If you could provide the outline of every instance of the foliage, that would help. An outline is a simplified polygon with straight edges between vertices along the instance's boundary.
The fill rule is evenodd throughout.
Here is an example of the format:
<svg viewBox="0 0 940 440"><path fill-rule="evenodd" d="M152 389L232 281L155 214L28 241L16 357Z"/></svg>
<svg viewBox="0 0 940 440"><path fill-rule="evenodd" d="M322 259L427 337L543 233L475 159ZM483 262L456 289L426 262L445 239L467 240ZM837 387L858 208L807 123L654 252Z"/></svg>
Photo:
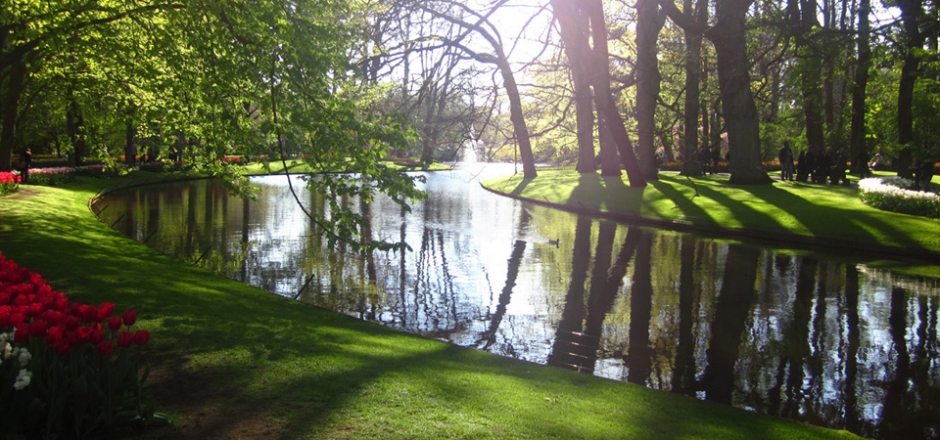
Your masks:
<svg viewBox="0 0 940 440"><path fill-rule="evenodd" d="M940 195L930 192L913 190L914 182L900 177L884 177L880 178L869 178L859 181L859 198L868 205L883 210L907 214L924 216L932 218L940 218Z"/></svg>
<svg viewBox="0 0 940 440"><path fill-rule="evenodd" d="M39 274L28 271L0 254L0 422L0 438L53 438L58 437L81 438L139 427L154 416L153 407L144 402L141 389L148 373L140 369L140 348L148 343L151 334L146 330L130 331L136 322L136 310L127 310L119 317L113 317L115 305L107 302L97 307L70 301L64 294L54 291Z"/></svg>
<svg viewBox="0 0 940 440"><path fill-rule="evenodd" d="M0 172L0 196L6 195L16 191L18 188L20 180L20 176L11 172Z"/></svg>

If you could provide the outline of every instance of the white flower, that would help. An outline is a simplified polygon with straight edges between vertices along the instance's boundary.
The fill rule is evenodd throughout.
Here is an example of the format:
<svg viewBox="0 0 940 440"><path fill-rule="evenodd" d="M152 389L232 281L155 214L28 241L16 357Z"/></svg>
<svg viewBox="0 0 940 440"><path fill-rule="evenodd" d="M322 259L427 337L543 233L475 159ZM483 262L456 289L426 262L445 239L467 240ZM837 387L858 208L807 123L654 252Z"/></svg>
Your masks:
<svg viewBox="0 0 940 440"><path fill-rule="evenodd" d="M21 390L30 384L31 377L32 373L29 372L25 369L21 369L19 372L15 382L13 388L17 390Z"/></svg>
<svg viewBox="0 0 940 440"><path fill-rule="evenodd" d="M19 349L19 354L18 359L20 367L21 366L26 366L31 359L31 355L29 351L24 347L23 347Z"/></svg>
<svg viewBox="0 0 940 440"><path fill-rule="evenodd" d="M13 348L11 344L7 342L3 342L0 346L0 358L5 359L7 359L11 357Z"/></svg>

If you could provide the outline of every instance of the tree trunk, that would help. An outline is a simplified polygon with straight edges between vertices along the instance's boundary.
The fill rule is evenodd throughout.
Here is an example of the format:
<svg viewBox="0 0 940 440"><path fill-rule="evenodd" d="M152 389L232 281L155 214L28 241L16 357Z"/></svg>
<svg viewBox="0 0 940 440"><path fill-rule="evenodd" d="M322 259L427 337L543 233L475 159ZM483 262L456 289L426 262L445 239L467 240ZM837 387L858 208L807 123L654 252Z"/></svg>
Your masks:
<svg viewBox="0 0 940 440"><path fill-rule="evenodd" d="M66 113L66 126L68 135L72 144L73 151L68 163L72 166L84 166L87 149L84 128L84 121L79 104L75 99L73 89L74 86L70 86L68 92L69 107Z"/></svg>
<svg viewBox="0 0 940 440"><path fill-rule="evenodd" d="M597 167L594 144L594 105L590 79L585 70L577 67L585 65L585 55L569 49L569 45L565 45L565 52L570 64L570 70L575 92L576 124L579 158L577 171L582 174L596 173ZM612 144L601 141L600 149L605 160L602 160L602 175L608 175L619 174L619 165L617 165L616 150L612 148ZM580 47L588 45L584 31L589 27L588 16L579 13L575 18L579 24L573 31L569 32L568 37L578 41L573 47ZM599 139L604 139L604 129L599 126L598 135ZM612 167L606 162L613 162Z"/></svg>
<svg viewBox="0 0 940 440"><path fill-rule="evenodd" d="M868 167L868 159L870 155L865 139L866 134L865 121L867 86L872 55L870 47L870 0L861 0L859 8L859 33L857 41L858 51L854 84L852 91L852 115L850 131L850 146L852 161L851 173L866 174Z"/></svg>
<svg viewBox="0 0 940 440"><path fill-rule="evenodd" d="M825 142L823 122L822 103L823 94L821 73L823 66L819 51L812 47L810 40L810 34L818 24L816 17L817 10L815 0L788 0L788 10L791 32L796 45L798 69L799 75L807 141L809 150L818 155L825 151Z"/></svg>
<svg viewBox="0 0 940 440"><path fill-rule="evenodd" d="M660 91L661 78L658 66L658 51L657 42L659 33L664 23L665 16L660 14L658 0L638 0L636 4L637 14L637 21L636 42L637 48L636 71L636 116L638 127L638 133L637 158L641 172L646 179L653 180L657 178L658 170L656 159L654 138L655 120L655 112Z"/></svg>
<svg viewBox="0 0 940 440"><path fill-rule="evenodd" d="M924 14L920 0L900 0L897 4L901 9L901 14L904 31L903 63L898 86L898 108L897 113L898 135L898 143L901 147L896 164L898 175L903 177L910 178L912 174L910 168L913 163L912 151L910 143L914 140L913 125L913 94L919 68L919 58L915 50L923 48L925 37L920 31L918 25L919 20Z"/></svg>
<svg viewBox="0 0 940 440"><path fill-rule="evenodd" d="M514 132L518 143L523 167L524 179L534 179L537 175L529 134L525 121L520 95L510 66L505 57L500 57L497 64L503 77L504 83L510 103L510 118L514 128Z"/></svg>
<svg viewBox="0 0 940 440"><path fill-rule="evenodd" d="M745 21L747 10L754 0L716 0L716 24L705 34L715 45L718 61L718 70L720 93L729 142L731 183L740 184L758 184L771 183L771 179L761 167L761 153L759 131L759 117L750 87L749 66L746 49Z"/></svg>
<svg viewBox="0 0 940 440"><path fill-rule="evenodd" d="M607 40L607 30L601 0L588 0L583 5L590 19L592 36L594 43L594 49L593 66L587 66L589 70L593 72L592 81L596 106L600 117L610 130L615 141L631 187L638 188L646 187L647 182L641 171L622 118L614 101L610 85L609 56Z"/></svg>
<svg viewBox="0 0 940 440"><path fill-rule="evenodd" d="M686 79L684 110L684 124L685 128L682 152L684 160L681 175L696 176L701 175L702 171L701 162L697 156L699 135L699 113L700 87L702 79L702 59L701 55L702 43L702 36L698 33L685 30L684 35L686 46L686 63L685 67ZM698 0L695 12L692 12L692 0L686 0L684 6L684 14L696 16L696 21L707 22L707 3L703 0ZM703 128L707 136L707 112L705 112Z"/></svg>
<svg viewBox="0 0 940 440"><path fill-rule="evenodd" d="M0 171L12 171L12 161L16 140L16 124L18 113L19 101L22 95L24 85L27 75L27 70L25 64L21 59L16 59L11 65L7 79L7 89L3 96L2 107L0 107L0 150Z"/></svg>

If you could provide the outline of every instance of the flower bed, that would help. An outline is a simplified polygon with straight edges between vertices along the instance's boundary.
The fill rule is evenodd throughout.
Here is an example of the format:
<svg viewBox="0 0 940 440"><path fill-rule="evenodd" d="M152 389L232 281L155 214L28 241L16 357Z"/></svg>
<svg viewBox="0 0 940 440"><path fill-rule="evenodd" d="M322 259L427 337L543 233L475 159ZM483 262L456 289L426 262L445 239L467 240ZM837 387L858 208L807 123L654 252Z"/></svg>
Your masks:
<svg viewBox="0 0 940 440"><path fill-rule="evenodd" d="M75 169L70 167L52 167L50 168L34 168L30 170L30 184L48 186L60 186L75 181Z"/></svg>
<svg viewBox="0 0 940 440"><path fill-rule="evenodd" d="M0 196L8 194L16 191L21 180L19 175L11 172L0 172Z"/></svg>
<svg viewBox="0 0 940 440"><path fill-rule="evenodd" d="M912 190L914 183L910 180L894 176L862 179L859 183L859 196L863 203L882 210L934 218L940 218L940 195L932 192Z"/></svg>
<svg viewBox="0 0 940 440"><path fill-rule="evenodd" d="M97 306L72 302L62 293L54 291L39 275L20 267L0 254L0 438L83 438L139 428L154 415L152 407L143 401L141 389L147 374L140 369L140 348L149 342L150 334L147 330L131 331L136 322L136 311L127 309L120 317L114 315L115 305L107 302Z"/></svg>

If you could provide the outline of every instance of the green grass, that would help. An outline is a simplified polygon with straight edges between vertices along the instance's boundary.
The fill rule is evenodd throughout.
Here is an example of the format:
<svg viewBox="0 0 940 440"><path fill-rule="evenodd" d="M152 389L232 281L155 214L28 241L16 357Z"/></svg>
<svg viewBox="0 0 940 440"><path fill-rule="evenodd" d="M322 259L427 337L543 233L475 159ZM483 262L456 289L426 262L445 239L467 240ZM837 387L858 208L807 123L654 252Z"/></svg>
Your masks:
<svg viewBox="0 0 940 440"><path fill-rule="evenodd" d="M726 176L713 175L689 178L673 173L660 173L659 180L650 182L645 189L630 188L626 177L603 177L591 174L583 176L572 170L541 169L535 179L523 180L520 174L486 181L483 185L495 191L575 211L603 213L618 218L736 237L760 238L824 248L837 248L843 250L862 250L891 257L922 256L935 259L940 252L940 220L878 210L862 203L857 196L857 186L828 185L794 182L776 181L771 185L728 185ZM925 264L920 269L938 274L935 266Z"/></svg>
<svg viewBox="0 0 940 440"><path fill-rule="evenodd" d="M86 205L93 195L118 182L82 178L65 188L23 186L17 194L0 198L0 252L25 267L42 274L54 287L80 302L113 301L119 309L138 308L141 327L152 331L150 357L156 371L147 385L160 410L168 412L174 426L150 431L146 438L196 439L201 438L416 438L423 439L462 438L603 439L612 438L675 439L679 438L738 439L854 438L849 433L819 428L627 384L505 358L407 334L278 297L168 257L118 234L93 216Z"/></svg>

